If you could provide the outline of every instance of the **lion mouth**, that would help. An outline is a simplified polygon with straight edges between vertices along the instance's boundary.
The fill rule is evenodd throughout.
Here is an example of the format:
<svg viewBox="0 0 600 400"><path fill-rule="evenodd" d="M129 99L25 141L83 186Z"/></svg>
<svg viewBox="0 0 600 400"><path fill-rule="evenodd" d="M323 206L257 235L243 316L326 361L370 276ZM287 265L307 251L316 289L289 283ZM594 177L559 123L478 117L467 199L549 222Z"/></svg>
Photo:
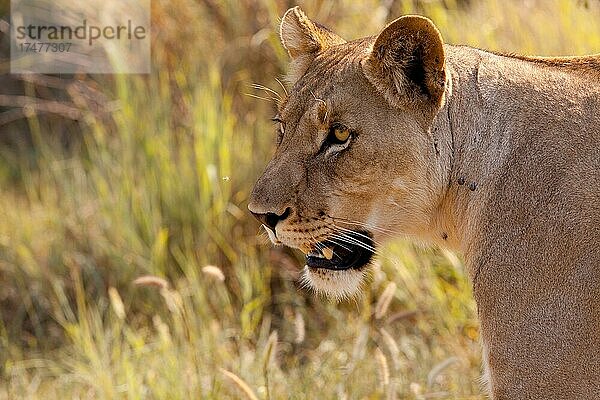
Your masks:
<svg viewBox="0 0 600 400"><path fill-rule="evenodd" d="M309 268L335 270L339 271L351 269L360 269L370 262L375 250L372 236L369 232L361 231L350 231L350 232L339 235L316 244L314 249L306 254L306 264Z"/></svg>

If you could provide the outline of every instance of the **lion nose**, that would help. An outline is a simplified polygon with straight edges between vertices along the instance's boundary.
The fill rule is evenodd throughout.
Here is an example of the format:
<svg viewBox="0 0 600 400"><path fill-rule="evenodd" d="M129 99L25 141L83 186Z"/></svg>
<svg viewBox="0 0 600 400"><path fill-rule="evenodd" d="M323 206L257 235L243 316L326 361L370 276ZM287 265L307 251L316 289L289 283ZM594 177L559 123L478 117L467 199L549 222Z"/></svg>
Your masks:
<svg viewBox="0 0 600 400"><path fill-rule="evenodd" d="M278 222L285 220L289 215L292 210L288 207L283 213L279 215L275 213L270 212L264 213L256 213L251 211L252 215L256 218L263 224L265 225L273 231L275 231L275 228Z"/></svg>

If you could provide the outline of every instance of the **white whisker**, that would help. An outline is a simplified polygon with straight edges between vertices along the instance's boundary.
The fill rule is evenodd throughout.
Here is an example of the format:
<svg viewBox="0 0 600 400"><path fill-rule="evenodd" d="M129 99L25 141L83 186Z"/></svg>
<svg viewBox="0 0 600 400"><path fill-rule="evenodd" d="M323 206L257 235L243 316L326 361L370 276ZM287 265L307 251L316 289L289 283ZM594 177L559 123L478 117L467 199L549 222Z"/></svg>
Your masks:
<svg viewBox="0 0 600 400"><path fill-rule="evenodd" d="M350 219L341 218L329 217L331 218L336 222L344 223L349 225L353 225L366 230L370 230L388 234L393 235L395 232L391 230L379 227L373 226L368 226L366 225L368 224L357 221L349 220Z"/></svg>
<svg viewBox="0 0 600 400"><path fill-rule="evenodd" d="M281 100L282 98L280 94L274 90L267 87L263 85L254 83L254 84L251 85L252 88L258 90L262 90L270 93L276 96L278 100Z"/></svg>
<svg viewBox="0 0 600 400"><path fill-rule="evenodd" d="M346 247L339 243L335 240L331 238L328 238L327 241L329 241L340 247L341 247L346 250L350 252L352 250L347 247Z"/></svg>
<svg viewBox="0 0 600 400"><path fill-rule="evenodd" d="M270 102L278 103L278 99L277 99L273 97L268 98L256 95L249 93L243 93L246 95L254 98L259 99Z"/></svg>
<svg viewBox="0 0 600 400"><path fill-rule="evenodd" d="M372 239L374 238L360 232L337 226L334 227L337 229L345 232L349 232L349 236L358 236L366 239L373 242L376 245L381 245Z"/></svg>
<svg viewBox="0 0 600 400"><path fill-rule="evenodd" d="M334 234L333 236L334 238L346 243L355 245L373 253L377 250L373 247L363 242L344 233L340 233L342 234Z"/></svg>
<svg viewBox="0 0 600 400"><path fill-rule="evenodd" d="M282 88L286 96L288 96L288 93L286 88L282 82L277 78L275 78L275 79Z"/></svg>

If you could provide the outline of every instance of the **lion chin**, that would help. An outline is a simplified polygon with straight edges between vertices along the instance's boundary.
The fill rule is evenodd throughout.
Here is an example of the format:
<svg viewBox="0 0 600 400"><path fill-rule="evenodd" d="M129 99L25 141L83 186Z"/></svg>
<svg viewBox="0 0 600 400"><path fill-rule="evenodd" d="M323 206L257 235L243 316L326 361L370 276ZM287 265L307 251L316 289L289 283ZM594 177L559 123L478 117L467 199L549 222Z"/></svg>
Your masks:
<svg viewBox="0 0 600 400"><path fill-rule="evenodd" d="M368 280L371 274L370 273L371 267L365 266L359 269L337 270L331 270L319 268L312 268L305 265L300 279L302 287L312 291L316 294L332 299L339 302L356 298L362 291L361 290Z"/></svg>

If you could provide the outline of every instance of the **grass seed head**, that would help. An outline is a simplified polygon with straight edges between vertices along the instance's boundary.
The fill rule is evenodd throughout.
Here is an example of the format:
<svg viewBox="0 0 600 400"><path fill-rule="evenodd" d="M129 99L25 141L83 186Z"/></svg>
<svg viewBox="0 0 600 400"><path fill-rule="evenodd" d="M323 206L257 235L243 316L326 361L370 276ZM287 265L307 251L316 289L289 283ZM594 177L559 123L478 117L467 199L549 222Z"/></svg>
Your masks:
<svg viewBox="0 0 600 400"><path fill-rule="evenodd" d="M149 275L145 275L137 278L133 281L133 284L139 286L151 286L156 287L162 289L168 289L169 285L168 281L160 277Z"/></svg>
<svg viewBox="0 0 600 400"><path fill-rule="evenodd" d="M208 265L202 268L202 272L206 275L217 280L218 281L222 282L225 280L225 276L221 269L219 267L212 265Z"/></svg>
<svg viewBox="0 0 600 400"><path fill-rule="evenodd" d="M387 359L384 354L378 346L375 350L375 355L378 367L378 376L380 384L383 390L389 385L390 379L389 369Z"/></svg>
<svg viewBox="0 0 600 400"><path fill-rule="evenodd" d="M378 319L382 318L387 312L395 293L397 286L394 282L390 282L386 287L380 297L376 305L375 310L375 318Z"/></svg>
<svg viewBox="0 0 600 400"><path fill-rule="evenodd" d="M111 306L113 310L119 319L123 320L126 316L125 312L125 308L121 297L119 293L116 288L112 286L108 288L108 295L110 300Z"/></svg>
<svg viewBox="0 0 600 400"><path fill-rule="evenodd" d="M246 382L235 374L229 371L219 367L220 372L224 374L246 397L247 399L252 400L258 400L258 398L254 392Z"/></svg>

